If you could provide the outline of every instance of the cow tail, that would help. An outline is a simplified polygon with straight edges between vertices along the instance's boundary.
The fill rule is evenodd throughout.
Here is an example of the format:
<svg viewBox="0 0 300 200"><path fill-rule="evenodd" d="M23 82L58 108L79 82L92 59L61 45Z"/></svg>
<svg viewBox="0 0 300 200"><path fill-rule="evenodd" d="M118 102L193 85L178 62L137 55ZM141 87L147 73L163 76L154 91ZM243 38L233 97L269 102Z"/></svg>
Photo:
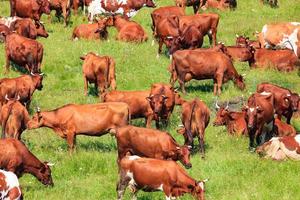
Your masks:
<svg viewBox="0 0 300 200"><path fill-rule="evenodd" d="M13 103L9 105L7 115L4 116L2 120L2 136L1 136L3 140L6 136L5 136L6 134L5 133L7 122L12 111L12 110L14 103Z"/></svg>
<svg viewBox="0 0 300 200"><path fill-rule="evenodd" d="M191 112L189 117L187 127L185 124L185 128L188 139L189 144L191 144L193 139L193 136L191 131L192 121L195 110L197 103L197 102L195 99L192 103L192 105Z"/></svg>

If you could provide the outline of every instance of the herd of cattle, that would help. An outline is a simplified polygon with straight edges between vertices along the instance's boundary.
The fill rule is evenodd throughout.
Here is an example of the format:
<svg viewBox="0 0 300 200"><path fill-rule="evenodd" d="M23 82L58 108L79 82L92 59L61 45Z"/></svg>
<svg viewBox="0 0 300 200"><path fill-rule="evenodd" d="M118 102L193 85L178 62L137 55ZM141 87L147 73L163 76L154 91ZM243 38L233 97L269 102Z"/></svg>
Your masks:
<svg viewBox="0 0 300 200"><path fill-rule="evenodd" d="M162 83L155 83L146 91L118 91L115 72L115 59L109 56L100 56L93 52L81 56L84 81L84 94L87 95L88 83L94 83L102 103L94 104L68 104L51 111L42 111L38 108L31 118L28 112L33 93L43 88L43 74L41 68L44 53L43 44L35 40L38 36L48 38L48 33L40 19L42 14L48 14L55 9L57 18L62 16L67 27L72 7L76 15L80 5L84 11L87 5L89 24L82 24L74 28L72 40L85 39L108 39L107 27L114 25L119 32L115 39L127 42L144 42L149 38L142 26L130 19L144 6L155 7L155 3L150 0L10 0L11 17L0 17L0 38L4 43L7 74L12 62L29 73L15 78L4 78L0 80L0 117L2 129L2 138L0 142L0 168L8 171L0 171L0 181L1 199L21 199L22 195L17 178L29 172L45 185L53 185L50 163L42 162L32 154L20 140L23 131L47 126L67 141L70 151L74 151L77 135L100 136L109 133L115 136L118 149L119 180L117 186L117 199L122 199L126 188L130 187L134 197L139 190L150 191L163 191L168 199L176 198L188 192L199 200L204 200L204 185L207 180L197 181L189 176L176 161L180 161L186 168L191 168L190 151L194 146L194 138L198 138L200 155L204 158L205 154L204 136L205 130L209 123L211 112L205 102L196 98L190 101L185 101L173 87L177 80L184 95L185 83L193 79L201 80L213 78L215 95L220 95L222 84L232 80L239 89L244 90L246 86L243 77L234 67L234 62L248 62L250 67L274 68L286 72L294 71L300 63L300 23L294 22L266 24L261 31L256 33L257 40L253 41L247 37L236 35L236 46L226 46L221 42L217 43L217 31L220 18L217 13L198 13L200 8L204 10L211 7L222 10L236 8L237 4L236 0L175 0L176 5L157 8L151 13L153 38L159 42L158 57L162 50L162 44L166 45L171 60L168 69L171 75L170 84ZM216 103L216 117L213 126L225 126L230 134L249 136L249 148L259 153L277 160L290 159L300 160L300 138L295 129L290 124L293 113L300 109L299 94L270 83L257 84L257 91L250 96L239 111L230 110L230 105ZM184 145L180 145L168 132L158 130L162 125L167 126L175 105L181 106L181 128L176 131L184 137ZM131 120L144 117L146 128L137 127L129 125ZM211 48L201 48L205 34L209 37ZM193 6L195 15L185 15L185 6ZM277 1L269 0L271 6L277 6ZM155 121L156 129L151 129L151 121ZM107 17L94 19L100 14L106 14ZM283 115L286 119L286 123L281 120ZM152 173L145 174L145 170Z"/></svg>

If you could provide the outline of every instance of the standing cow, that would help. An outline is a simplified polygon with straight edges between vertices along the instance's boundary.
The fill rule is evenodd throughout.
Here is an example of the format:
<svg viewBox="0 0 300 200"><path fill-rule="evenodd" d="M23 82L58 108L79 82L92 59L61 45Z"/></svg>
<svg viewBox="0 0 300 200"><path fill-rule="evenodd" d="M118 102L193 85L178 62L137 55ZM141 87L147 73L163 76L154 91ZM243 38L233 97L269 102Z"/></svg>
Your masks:
<svg viewBox="0 0 300 200"><path fill-rule="evenodd" d="M94 83L97 90L98 89L99 96L101 96L111 85L111 87L114 91L116 88L115 66L115 62L113 58L108 56L99 56L92 52L91 52L86 55L79 58L82 60L84 60L82 70L83 68L84 86L84 94L87 95L88 83Z"/></svg>
<svg viewBox="0 0 300 200"><path fill-rule="evenodd" d="M68 22L70 17L71 11L71 6L72 0L49 0L50 6L50 10L55 10L56 12L55 14L59 21L60 21L60 16L62 15L64 19L64 24L65 28L68 24Z"/></svg>
<svg viewBox="0 0 300 200"><path fill-rule="evenodd" d="M97 136L101 136L121 126L127 125L129 120L129 109L127 104L123 103L112 103L89 104L84 105L68 104L51 111L47 111L41 112L38 108L37 112L28 123L28 129L34 129L42 127L47 127L52 129L61 137L67 140L68 145L71 152L73 151L76 143L76 136L79 135Z"/></svg>
<svg viewBox="0 0 300 200"><path fill-rule="evenodd" d="M181 120L183 124L183 128L179 129L177 133L183 134L185 140L185 144L188 145L192 145L193 147L193 138L197 137L199 142L199 147L202 158L204 158L205 151L204 146L204 142L205 130L209 123L210 119L210 111L206 104L203 101L196 99L193 100L188 102L184 102L182 105L181 118Z"/></svg>
<svg viewBox="0 0 300 200"><path fill-rule="evenodd" d="M195 15L199 10L199 9L205 5L207 0L175 0L175 2L176 6L177 6L181 7L185 9L186 7L193 6L193 10Z"/></svg>

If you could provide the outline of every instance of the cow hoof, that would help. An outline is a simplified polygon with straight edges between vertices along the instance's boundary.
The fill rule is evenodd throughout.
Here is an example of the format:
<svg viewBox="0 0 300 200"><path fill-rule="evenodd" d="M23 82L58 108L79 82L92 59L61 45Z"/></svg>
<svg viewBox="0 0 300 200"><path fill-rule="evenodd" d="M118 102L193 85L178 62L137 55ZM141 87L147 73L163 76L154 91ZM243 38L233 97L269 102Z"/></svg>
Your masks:
<svg viewBox="0 0 300 200"><path fill-rule="evenodd" d="M78 41L78 38L77 37L72 40L74 41Z"/></svg>
<svg viewBox="0 0 300 200"><path fill-rule="evenodd" d="M152 40L151 46L154 46L154 40Z"/></svg>
<svg viewBox="0 0 300 200"><path fill-rule="evenodd" d="M158 55L157 53L156 58L159 59L159 54Z"/></svg>

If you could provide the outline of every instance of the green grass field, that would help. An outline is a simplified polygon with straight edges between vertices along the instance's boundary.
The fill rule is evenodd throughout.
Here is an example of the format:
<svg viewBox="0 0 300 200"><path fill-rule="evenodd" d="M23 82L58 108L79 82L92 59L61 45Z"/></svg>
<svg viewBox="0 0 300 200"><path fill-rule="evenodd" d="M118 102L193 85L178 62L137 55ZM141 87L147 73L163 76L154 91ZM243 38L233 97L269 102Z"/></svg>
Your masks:
<svg viewBox="0 0 300 200"><path fill-rule="evenodd" d="M156 60L157 44L151 46L152 37L150 13L153 9L143 8L133 19L141 24L147 31L149 38L148 42L141 44L133 44L120 42L115 40L116 31L113 27L109 29L109 41L78 41L74 42L70 40L73 29L76 25L88 22L81 14L77 17L71 16L71 23L67 28L63 28L63 22L58 22L53 13L51 23L45 15L42 19L50 35L48 39L42 38L37 39L44 45L44 58L41 70L46 73L43 90L35 93L31 107L32 115L36 106L40 106L42 110L50 110L68 103L95 103L100 100L92 94L87 97L83 95L82 63L79 57L84 54L91 51L114 57L116 61L117 85L119 90L137 90L148 89L152 83L161 82L168 82L170 76L167 70L170 61L168 57L163 55ZM214 103L216 97L212 94L213 86L212 81L192 81L186 85L188 94L183 98L190 99L197 97L205 101L212 111L211 122L207 129L205 137L206 147L206 159L202 160L197 152L191 157L193 166L188 172L195 179L211 178L206 185L206 199L211 200L229 199L256 200L278 199L287 200L300 199L299 181L300 177L300 163L290 161L280 162L262 159L255 154L248 151L248 138L228 136L225 127L213 127L212 122L215 116ZM77 151L72 156L68 152L66 142L49 129L42 128L23 132L22 139L33 153L40 159L53 162L52 173L55 186L51 188L47 188L40 183L31 175L24 175L20 180L23 191L26 199L96 199L107 200L116 199L115 187L118 178L116 160L117 153L115 139L108 135L99 138L93 137L79 136L77 140ZM300 0L281 0L278 10L259 4L259 0L238 0L238 6L236 11L217 12L221 16L218 31L218 41L222 41L229 45L235 43L235 34L245 34L251 36L256 30L260 30L265 23L280 21L300 21ZM247 89L242 93L230 82L224 85L220 100L225 100L243 95L247 97L256 90L256 85L264 80L287 87L300 93L300 82L297 72L289 73L283 73L271 70L250 70L248 64L234 63L240 74L245 72ZM182 144L184 139L175 132L180 122L180 108L176 108L172 115L170 124L167 130ZM138 195L138 199L145 200L153 200L164 199L163 193L145 193L141 191ZM0 16L9 16L9 1L0 1ZM0 66L4 66L4 45L0 43ZM158 6L174 4L171 0L164 1L160 0ZM293 124L300 131L300 121L293 119ZM137 120L133 123L138 126L144 126L144 120ZM19 73L12 70L8 77L17 77ZM194 199L189 195L185 195L182 199ZM204 46L208 47L208 41L206 37ZM130 199L129 191L124 199ZM192 9L188 8L187 12L191 15ZM4 77L2 72L0 78Z"/></svg>

